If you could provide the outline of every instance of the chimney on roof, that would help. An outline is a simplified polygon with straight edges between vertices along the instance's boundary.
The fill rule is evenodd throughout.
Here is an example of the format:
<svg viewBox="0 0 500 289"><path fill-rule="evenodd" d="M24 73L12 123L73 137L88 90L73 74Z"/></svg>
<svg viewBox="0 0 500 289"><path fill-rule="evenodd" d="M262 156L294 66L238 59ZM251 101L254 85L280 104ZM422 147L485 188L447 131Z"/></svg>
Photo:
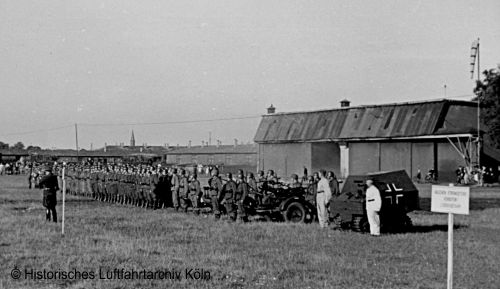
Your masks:
<svg viewBox="0 0 500 289"><path fill-rule="evenodd" d="M202 140L202 147L206 146L205 145L205 141Z"/></svg>
<svg viewBox="0 0 500 289"><path fill-rule="evenodd" d="M104 152L108 151L107 150L107 143L105 143L104 146Z"/></svg>
<svg viewBox="0 0 500 289"><path fill-rule="evenodd" d="M219 140L217 140L216 143L216 147L219 147L221 145L221 141Z"/></svg>
<svg viewBox="0 0 500 289"><path fill-rule="evenodd" d="M276 108L272 105L274 104L271 104L270 107L267 108L267 113L270 114L274 114L276 112Z"/></svg>
<svg viewBox="0 0 500 289"><path fill-rule="evenodd" d="M237 146L238 145L238 141L236 137L234 140L234 146Z"/></svg>
<svg viewBox="0 0 500 289"><path fill-rule="evenodd" d="M350 101L346 99L344 99L340 101L341 107L349 107L350 105Z"/></svg>
<svg viewBox="0 0 500 289"><path fill-rule="evenodd" d="M188 142L188 147L191 148L192 141L190 139Z"/></svg>

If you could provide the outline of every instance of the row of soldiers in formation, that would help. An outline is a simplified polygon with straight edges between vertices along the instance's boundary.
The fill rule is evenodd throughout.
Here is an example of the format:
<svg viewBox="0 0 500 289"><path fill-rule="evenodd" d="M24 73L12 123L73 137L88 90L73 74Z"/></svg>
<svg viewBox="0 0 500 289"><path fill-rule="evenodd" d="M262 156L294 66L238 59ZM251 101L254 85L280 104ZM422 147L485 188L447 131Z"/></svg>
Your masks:
<svg viewBox="0 0 500 289"><path fill-rule="evenodd" d="M223 211L233 220L247 221L248 217L245 206L249 199L261 204L265 204L267 199L266 190L271 187L285 186L291 188L303 188L305 193L311 196L310 200L314 201L319 178L317 174L300 179L296 174L292 175L290 181L283 184L271 169L265 174L260 170L256 178L253 173L245 173L240 169L235 177L230 173L226 174L224 179L220 176L217 168L213 168L207 186L202 187L196 173L180 168L173 168L136 165L113 165L107 166L73 165L69 164L64 171L67 192L71 194L91 197L99 201L110 202L156 209L168 207L172 207L177 210L181 209L187 212L190 207L194 213L199 214L202 207L210 207L216 218L220 218ZM62 188L62 165L54 168L60 183L58 187ZM329 177L335 180L335 175L331 171Z"/></svg>

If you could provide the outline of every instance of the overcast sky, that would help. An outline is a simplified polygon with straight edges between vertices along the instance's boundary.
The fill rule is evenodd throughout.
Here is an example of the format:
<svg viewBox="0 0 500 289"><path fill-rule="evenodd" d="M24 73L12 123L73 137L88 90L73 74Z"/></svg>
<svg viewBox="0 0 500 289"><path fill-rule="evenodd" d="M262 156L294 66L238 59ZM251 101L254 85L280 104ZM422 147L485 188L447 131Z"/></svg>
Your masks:
<svg viewBox="0 0 500 289"><path fill-rule="evenodd" d="M74 123L79 123L79 144L84 149L122 142L128 143L133 128L137 143L186 145L189 139L199 145L212 131L212 139L232 144L234 137L245 143L252 140L259 122L259 117L239 120L176 124L106 126L90 126L85 124L160 123L195 120L258 116L272 103L280 112L338 107L340 99L347 98L355 105L424 100L444 97L443 85L447 84L447 95L466 100L472 94L473 82L470 78L469 67L470 46L473 40L481 38L481 69L494 68L500 61L500 1L318 1L264 0L238 1L234 0L178 1L155 0L74 1L60 0L45 1L1 0L0 8L0 140L11 144L17 141L44 147L73 148L75 144Z"/></svg>

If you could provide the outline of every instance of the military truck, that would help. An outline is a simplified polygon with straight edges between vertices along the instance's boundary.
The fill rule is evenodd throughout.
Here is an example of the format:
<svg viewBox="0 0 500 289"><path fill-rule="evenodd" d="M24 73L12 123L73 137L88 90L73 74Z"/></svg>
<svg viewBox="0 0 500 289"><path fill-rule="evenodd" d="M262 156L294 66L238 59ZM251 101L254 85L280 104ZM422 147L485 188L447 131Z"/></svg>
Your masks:
<svg viewBox="0 0 500 289"><path fill-rule="evenodd" d="M405 231L411 228L412 224L411 220L406 213L419 209L419 200L418 191L411 179L403 169L398 171L378 172L371 173L364 175L352 175L347 178L340 194L332 198L330 209L330 217L334 223L343 228L361 232L369 232L369 226L366 213L365 204L366 179L373 179L375 185L381 193L382 205L380 213L381 229L384 232L398 232Z"/></svg>
<svg viewBox="0 0 500 289"><path fill-rule="evenodd" d="M296 223L309 223L315 221L316 211L315 207L307 197L307 193L305 189L301 188L289 188L282 184L277 183L274 185L265 184L260 192L256 192L259 200L248 197L245 202L245 209L250 219L254 220L277 221L282 221ZM206 213L211 212L211 200L208 195L209 187L204 187L205 191L202 211ZM221 210L224 214L224 209L222 205Z"/></svg>
<svg viewBox="0 0 500 289"><path fill-rule="evenodd" d="M264 190L260 192L263 201L259 203L249 197L246 206L247 213L257 219L261 217L269 221L282 221L296 223L310 223L315 219L316 211L315 207L306 199L306 191L302 188L289 188L282 184L281 184L276 187L268 187Z"/></svg>

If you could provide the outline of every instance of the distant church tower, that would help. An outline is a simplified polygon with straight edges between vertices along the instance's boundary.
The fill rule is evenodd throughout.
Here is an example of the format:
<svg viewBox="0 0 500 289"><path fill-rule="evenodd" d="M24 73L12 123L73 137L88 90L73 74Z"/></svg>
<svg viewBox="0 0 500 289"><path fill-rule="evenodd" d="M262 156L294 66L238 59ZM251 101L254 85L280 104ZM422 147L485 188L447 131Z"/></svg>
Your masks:
<svg viewBox="0 0 500 289"><path fill-rule="evenodd" d="M133 147L135 147L135 142L134 131L132 130L130 142L130 146Z"/></svg>

